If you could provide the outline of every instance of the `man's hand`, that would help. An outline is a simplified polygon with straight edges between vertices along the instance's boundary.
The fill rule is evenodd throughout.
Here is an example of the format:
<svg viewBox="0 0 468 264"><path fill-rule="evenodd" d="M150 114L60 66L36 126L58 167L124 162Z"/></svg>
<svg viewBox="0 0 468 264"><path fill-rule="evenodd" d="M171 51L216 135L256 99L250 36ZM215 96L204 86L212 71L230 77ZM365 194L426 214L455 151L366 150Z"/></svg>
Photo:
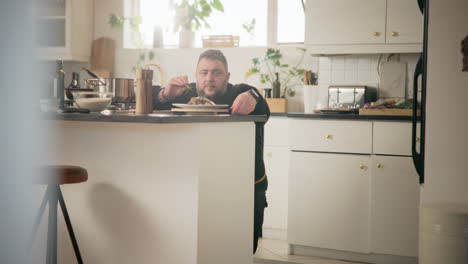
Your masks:
<svg viewBox="0 0 468 264"><path fill-rule="evenodd" d="M164 91L164 96L166 97L173 98L177 97L181 95L186 91L188 84L188 77L186 76L178 76L180 77L175 77L169 80L167 86Z"/></svg>
<svg viewBox="0 0 468 264"><path fill-rule="evenodd" d="M254 110L257 103L256 99L248 92L244 92L236 97L231 108L232 110L232 114L237 115L247 115L251 113Z"/></svg>

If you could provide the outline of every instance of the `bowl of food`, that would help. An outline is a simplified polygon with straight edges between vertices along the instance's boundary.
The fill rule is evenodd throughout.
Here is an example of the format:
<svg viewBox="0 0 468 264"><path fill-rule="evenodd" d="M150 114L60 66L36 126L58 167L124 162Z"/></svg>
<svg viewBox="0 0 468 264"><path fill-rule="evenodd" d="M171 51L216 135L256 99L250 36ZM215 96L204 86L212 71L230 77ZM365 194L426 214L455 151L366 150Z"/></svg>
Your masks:
<svg viewBox="0 0 468 264"><path fill-rule="evenodd" d="M109 106L112 101L113 94L108 92L100 92L80 91L73 91L72 93L75 102L78 107L82 109L87 109L91 112L100 112L104 110Z"/></svg>

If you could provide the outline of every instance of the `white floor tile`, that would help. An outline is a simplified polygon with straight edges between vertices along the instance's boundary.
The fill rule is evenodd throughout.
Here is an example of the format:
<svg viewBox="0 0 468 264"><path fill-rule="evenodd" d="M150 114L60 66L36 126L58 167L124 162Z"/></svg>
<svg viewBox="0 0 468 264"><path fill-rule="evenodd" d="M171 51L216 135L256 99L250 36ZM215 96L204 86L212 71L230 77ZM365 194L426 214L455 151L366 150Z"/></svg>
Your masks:
<svg viewBox="0 0 468 264"><path fill-rule="evenodd" d="M271 260L271 263L280 263L303 264L352 264L357 262L351 262L339 260L327 259L320 258L316 257L303 256L295 255L288 255L288 245L286 241L280 240L266 239L262 239L259 242L259 247L254 257L262 261L257 263L267 263L266 260Z"/></svg>

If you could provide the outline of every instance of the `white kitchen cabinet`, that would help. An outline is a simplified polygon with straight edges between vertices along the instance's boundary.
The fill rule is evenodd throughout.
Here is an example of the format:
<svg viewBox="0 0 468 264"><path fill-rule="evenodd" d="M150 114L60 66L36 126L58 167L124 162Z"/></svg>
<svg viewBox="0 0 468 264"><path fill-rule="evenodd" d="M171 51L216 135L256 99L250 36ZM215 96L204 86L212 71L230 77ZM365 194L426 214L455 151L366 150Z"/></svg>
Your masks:
<svg viewBox="0 0 468 264"><path fill-rule="evenodd" d="M411 156L411 148L412 124L408 122L374 122L373 127L373 153L378 154L394 155Z"/></svg>
<svg viewBox="0 0 468 264"><path fill-rule="evenodd" d="M288 208L288 186L289 164L289 157L290 153L289 144L289 118L282 116L271 116L265 126L264 135L264 159L267 177L268 177L268 189L266 193L268 206L265 210L263 229L263 236L267 238L276 239L286 239L287 220Z"/></svg>
<svg viewBox="0 0 468 264"><path fill-rule="evenodd" d="M418 230L419 184L418 177L410 157L382 156L372 156L371 193L371 252L373 253L416 257L418 252Z"/></svg>
<svg viewBox="0 0 468 264"><path fill-rule="evenodd" d="M385 53L422 52L422 39L423 17L417 6L417 1L403 0L306 0L306 19L305 40L308 50L313 53L324 54L374 53Z"/></svg>
<svg viewBox="0 0 468 264"><path fill-rule="evenodd" d="M91 45L93 37L93 0L60 0L58 1L38 1L44 3L37 6L37 19L36 38L38 46L38 58L42 60L52 60L81 61L85 62L90 60L91 52Z"/></svg>
<svg viewBox="0 0 468 264"><path fill-rule="evenodd" d="M276 231L283 230L283 234L287 228L288 197L288 186L289 164L289 157L290 153L289 148L278 146L265 146L264 151L264 158L266 166L266 172L268 176L268 189L266 194L267 196L268 208L265 209L265 212L263 228Z"/></svg>
<svg viewBox="0 0 468 264"><path fill-rule="evenodd" d="M368 154L372 153L372 123L365 121L349 121L327 120L293 119L291 122L290 137L291 149L303 151L338 152Z"/></svg>
<svg viewBox="0 0 468 264"><path fill-rule="evenodd" d="M307 0L306 17L306 24L308 28L306 32L306 43L315 44L344 44L385 43L385 12L386 0Z"/></svg>
<svg viewBox="0 0 468 264"><path fill-rule="evenodd" d="M291 160L289 197L288 244L301 245L313 247L367 253L369 252L369 183L371 159L369 155L359 155L303 152L291 152Z"/></svg>
<svg viewBox="0 0 468 264"><path fill-rule="evenodd" d="M418 6L417 1L401 0L387 0L387 9L386 42L389 43L422 43L423 35L423 16L420 11Z"/></svg>
<svg viewBox="0 0 468 264"><path fill-rule="evenodd" d="M280 146L289 147L289 125L290 119L284 116L271 116L265 125L264 134L264 144L267 146Z"/></svg>

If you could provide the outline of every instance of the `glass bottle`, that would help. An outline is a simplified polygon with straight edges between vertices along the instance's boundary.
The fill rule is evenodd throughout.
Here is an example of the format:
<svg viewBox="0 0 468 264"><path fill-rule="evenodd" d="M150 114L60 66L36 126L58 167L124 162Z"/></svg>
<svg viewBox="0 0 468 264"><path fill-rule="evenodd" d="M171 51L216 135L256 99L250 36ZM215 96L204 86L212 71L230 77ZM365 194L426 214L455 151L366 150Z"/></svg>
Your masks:
<svg viewBox="0 0 468 264"><path fill-rule="evenodd" d="M280 88L279 73L275 73L276 75L275 80L273 84L273 98L280 98L281 94L280 96Z"/></svg>
<svg viewBox="0 0 468 264"><path fill-rule="evenodd" d="M66 88L71 89L80 89L79 80L79 73L73 72L72 75L72 80L68 87Z"/></svg>
<svg viewBox="0 0 468 264"><path fill-rule="evenodd" d="M60 100L59 107L61 109L65 108L64 107L65 84L64 83L65 72L63 70L63 61L61 60L57 60L56 65L56 70L54 80L54 96Z"/></svg>

